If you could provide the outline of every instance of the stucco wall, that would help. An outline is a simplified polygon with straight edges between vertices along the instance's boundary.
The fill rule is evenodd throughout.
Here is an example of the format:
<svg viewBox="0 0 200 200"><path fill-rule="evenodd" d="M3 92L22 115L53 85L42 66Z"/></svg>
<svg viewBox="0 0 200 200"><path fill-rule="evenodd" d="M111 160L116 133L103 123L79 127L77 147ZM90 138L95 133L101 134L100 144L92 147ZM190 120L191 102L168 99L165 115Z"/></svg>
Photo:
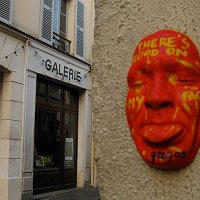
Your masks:
<svg viewBox="0 0 200 200"><path fill-rule="evenodd" d="M183 169L175 171L161 171L148 167L141 159L131 138L125 116L125 102L127 90L126 77L131 61L133 51L140 39L146 35L159 29L166 28L171 28L185 33L191 37L196 44L200 47L200 0L194 0L119 0L95 0L95 7L96 14L95 23L95 32L93 53L93 133L95 136L95 158L97 162L98 178L98 184L100 188L101 200L147 200L151 199L162 200L195 200L200 199L200 151L195 160L191 165Z"/></svg>

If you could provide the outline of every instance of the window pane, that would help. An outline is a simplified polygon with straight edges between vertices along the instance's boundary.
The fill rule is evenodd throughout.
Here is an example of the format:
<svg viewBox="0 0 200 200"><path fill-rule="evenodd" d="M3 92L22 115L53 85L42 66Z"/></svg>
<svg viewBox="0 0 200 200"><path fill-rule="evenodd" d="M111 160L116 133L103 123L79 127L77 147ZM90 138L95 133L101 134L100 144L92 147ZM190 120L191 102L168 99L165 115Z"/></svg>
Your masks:
<svg viewBox="0 0 200 200"><path fill-rule="evenodd" d="M60 147L61 143L60 140L61 116L60 112L44 108L36 108L35 132L35 138L34 159L34 163L36 168L46 168L59 167L60 159Z"/></svg>
<svg viewBox="0 0 200 200"><path fill-rule="evenodd" d="M40 83L38 80L37 85L36 95L39 97L45 98L46 96L46 87L45 83L41 82Z"/></svg>
<svg viewBox="0 0 200 200"><path fill-rule="evenodd" d="M52 85L49 85L49 89L48 93L49 91L48 95L50 100L59 101L63 100L62 99L62 88Z"/></svg>
<svg viewBox="0 0 200 200"><path fill-rule="evenodd" d="M60 19L61 5L61 0L54 0L54 13L53 24L53 28L54 32L59 33L60 31Z"/></svg>
<svg viewBox="0 0 200 200"><path fill-rule="evenodd" d="M62 36L66 37L66 15L63 15L61 12L60 21L60 33L61 31L63 35Z"/></svg>
<svg viewBox="0 0 200 200"><path fill-rule="evenodd" d="M61 6L60 21L60 31L62 34L62 36L66 37L66 15L67 15L66 11L66 7L67 1L66 0L62 0L61 2Z"/></svg>
<svg viewBox="0 0 200 200"><path fill-rule="evenodd" d="M78 108L78 98L76 93L72 93L72 107L77 110Z"/></svg>
<svg viewBox="0 0 200 200"><path fill-rule="evenodd" d="M71 137L75 138L76 130L76 117L73 113L71 116Z"/></svg>
<svg viewBox="0 0 200 200"><path fill-rule="evenodd" d="M71 91L66 89L65 90L65 104L70 105L71 103L72 98L71 95Z"/></svg>
<svg viewBox="0 0 200 200"><path fill-rule="evenodd" d="M66 8L67 0L62 0L61 5L61 13L65 14L66 16Z"/></svg>
<svg viewBox="0 0 200 200"><path fill-rule="evenodd" d="M65 156L64 165L64 169L73 168L74 168L75 154L74 155L75 147L75 134L76 128L75 119L76 121L75 115L69 114L70 113L65 113L64 124L64 128L66 136L65 141Z"/></svg>

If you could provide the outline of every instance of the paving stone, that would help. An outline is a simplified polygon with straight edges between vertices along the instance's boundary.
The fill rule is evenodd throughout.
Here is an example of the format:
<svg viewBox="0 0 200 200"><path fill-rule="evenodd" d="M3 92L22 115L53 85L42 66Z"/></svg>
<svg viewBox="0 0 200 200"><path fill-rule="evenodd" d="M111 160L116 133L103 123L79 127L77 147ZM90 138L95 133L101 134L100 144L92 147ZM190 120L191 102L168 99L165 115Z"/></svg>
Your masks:
<svg viewBox="0 0 200 200"><path fill-rule="evenodd" d="M56 194L58 193L52 194L51 192L51 195L47 196L35 197L34 200L100 200L99 189L100 188L94 187L88 187L79 189L71 190L65 190L67 191L60 194Z"/></svg>

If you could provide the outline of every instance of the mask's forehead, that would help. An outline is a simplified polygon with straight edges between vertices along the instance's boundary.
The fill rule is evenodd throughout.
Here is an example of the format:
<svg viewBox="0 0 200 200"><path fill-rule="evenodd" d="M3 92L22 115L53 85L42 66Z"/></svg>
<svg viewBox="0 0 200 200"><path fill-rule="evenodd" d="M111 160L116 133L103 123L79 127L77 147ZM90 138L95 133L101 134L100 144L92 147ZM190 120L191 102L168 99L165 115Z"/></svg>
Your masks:
<svg viewBox="0 0 200 200"><path fill-rule="evenodd" d="M140 62L141 62L142 58L144 61L145 59L147 64L150 64L151 61L159 58L160 59L164 59L164 61L167 57L171 57L171 59L174 59L179 60L177 59L186 60L192 60L195 62L199 62L199 54L197 49L194 44L190 39L189 37L181 33L175 31L169 30L161 30L146 37L139 42L134 53L133 59L133 63Z"/></svg>

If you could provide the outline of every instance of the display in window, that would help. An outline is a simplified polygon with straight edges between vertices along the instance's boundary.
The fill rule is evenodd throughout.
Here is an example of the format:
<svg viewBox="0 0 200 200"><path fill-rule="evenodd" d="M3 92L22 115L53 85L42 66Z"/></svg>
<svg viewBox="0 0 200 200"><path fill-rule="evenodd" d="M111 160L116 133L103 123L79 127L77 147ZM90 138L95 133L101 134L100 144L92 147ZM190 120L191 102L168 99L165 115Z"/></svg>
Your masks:
<svg viewBox="0 0 200 200"><path fill-rule="evenodd" d="M74 156L74 149L73 138L66 138L65 149L65 158L64 165L65 169L68 168L73 168Z"/></svg>

